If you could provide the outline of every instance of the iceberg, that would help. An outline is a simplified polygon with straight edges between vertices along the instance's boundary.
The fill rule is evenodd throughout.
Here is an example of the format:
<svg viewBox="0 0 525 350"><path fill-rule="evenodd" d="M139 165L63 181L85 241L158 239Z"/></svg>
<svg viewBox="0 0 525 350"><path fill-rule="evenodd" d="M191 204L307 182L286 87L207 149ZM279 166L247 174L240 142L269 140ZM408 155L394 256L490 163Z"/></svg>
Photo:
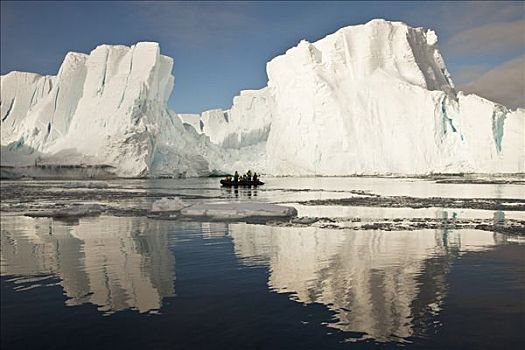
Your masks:
<svg viewBox="0 0 525 350"><path fill-rule="evenodd" d="M232 109L224 111L220 109L216 109L203 112L200 116L200 131L209 137L211 142L220 146L225 149L236 149L256 145L267 141L272 120L272 111L274 110L273 97L270 93L270 89L268 87L258 90L242 90L239 96L234 97ZM196 120L192 122L196 125ZM188 119L188 116L182 118Z"/></svg>
<svg viewBox="0 0 525 350"><path fill-rule="evenodd" d="M203 125L202 123L200 114L178 114L179 117L183 123L191 126L198 134L202 134Z"/></svg>
<svg viewBox="0 0 525 350"><path fill-rule="evenodd" d="M268 83L264 104L255 99L249 109L260 110L270 106L264 118L251 112L253 125L252 134L264 135L259 140L264 143L264 158L252 156L261 160L255 170L276 175L416 174L459 172L493 173L497 172L516 173L525 171L525 109L512 110L477 96L457 92L437 46L437 35L431 30L410 27L404 23L381 20L373 20L363 25L346 27L314 43L304 41L267 63ZM201 115L204 131L216 145L244 147L241 143L234 144L224 141L238 129L233 118L221 120L221 124L209 122L210 111Z"/></svg>
<svg viewBox="0 0 525 350"><path fill-rule="evenodd" d="M167 102L174 84L173 59L160 54L159 43L142 42L130 47L101 45L88 54L68 53L56 77L12 71L1 77L1 122L2 166L24 166L40 164L69 165L101 165L113 168L116 176L130 177L197 176L229 172L233 169L251 169L263 174L302 176L320 175L339 176L366 174L420 174L470 172L481 173L525 173L525 109L512 110L476 95L457 91L438 48L436 32L422 28L413 28L403 23L377 19L362 25L345 27L313 43L304 40L267 63L268 84L263 89L241 91L228 110L215 109L196 114L178 114L168 109Z"/></svg>
<svg viewBox="0 0 525 350"><path fill-rule="evenodd" d="M1 143L10 150L27 149L40 154L41 163L49 162L49 157L59 164L103 164L113 166L118 176L137 177L153 174L183 176L202 176L213 170L204 156L213 151L212 146L207 152L199 150L206 147L207 139L186 131L181 120L167 108L167 101L173 88L174 78L171 74L173 59L160 54L159 43L141 42L131 47L100 45L89 54L68 53L56 77L44 77L28 73L12 72L2 77L1 111L2 129ZM219 159L216 154L209 159Z"/></svg>

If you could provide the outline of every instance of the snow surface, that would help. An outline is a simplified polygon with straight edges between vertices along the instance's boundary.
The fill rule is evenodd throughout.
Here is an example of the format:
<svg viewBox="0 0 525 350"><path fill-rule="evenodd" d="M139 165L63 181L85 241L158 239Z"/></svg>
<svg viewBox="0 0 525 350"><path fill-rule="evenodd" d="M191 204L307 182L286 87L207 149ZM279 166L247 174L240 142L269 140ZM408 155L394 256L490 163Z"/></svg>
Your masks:
<svg viewBox="0 0 525 350"><path fill-rule="evenodd" d="M215 172L250 169L262 173L280 175L425 174L435 172L480 172L484 173L525 172L525 109L514 111L475 95L467 95L456 91L437 46L437 35L431 30L410 27L400 22L373 20L365 24L346 27L314 43L304 41L267 63L268 86L262 89L242 91L229 110L214 109L198 115L178 114L167 109L167 101L173 87L172 59L161 54L157 43L139 43L131 47L101 45L89 54L68 53L56 77L44 77L30 73L13 72L1 77L2 156L5 149L22 155L20 159L30 163L38 157L45 162L53 158L53 163L112 165L119 176L198 176ZM17 165L13 163L2 160L2 165Z"/></svg>

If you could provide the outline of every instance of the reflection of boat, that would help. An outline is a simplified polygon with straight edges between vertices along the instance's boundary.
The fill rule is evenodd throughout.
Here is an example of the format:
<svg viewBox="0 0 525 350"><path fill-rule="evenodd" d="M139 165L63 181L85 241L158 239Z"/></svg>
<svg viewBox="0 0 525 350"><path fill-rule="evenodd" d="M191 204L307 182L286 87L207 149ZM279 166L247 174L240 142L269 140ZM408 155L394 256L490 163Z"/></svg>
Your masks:
<svg viewBox="0 0 525 350"><path fill-rule="evenodd" d="M244 187L257 186L264 185L264 182L260 181L261 180L253 181L249 181L241 180L236 182L223 179L224 180L220 180L221 185L225 187Z"/></svg>

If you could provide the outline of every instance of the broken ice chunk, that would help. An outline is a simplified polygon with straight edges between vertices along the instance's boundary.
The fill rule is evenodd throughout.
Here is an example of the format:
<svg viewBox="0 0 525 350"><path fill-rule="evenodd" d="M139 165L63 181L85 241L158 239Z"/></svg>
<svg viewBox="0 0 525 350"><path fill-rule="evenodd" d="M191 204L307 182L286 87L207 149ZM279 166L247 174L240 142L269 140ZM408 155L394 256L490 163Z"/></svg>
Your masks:
<svg viewBox="0 0 525 350"><path fill-rule="evenodd" d="M189 206L191 204L188 204L184 202L178 197L173 198L169 198L163 197L163 198L154 202L153 202L151 211L154 212L177 211Z"/></svg>

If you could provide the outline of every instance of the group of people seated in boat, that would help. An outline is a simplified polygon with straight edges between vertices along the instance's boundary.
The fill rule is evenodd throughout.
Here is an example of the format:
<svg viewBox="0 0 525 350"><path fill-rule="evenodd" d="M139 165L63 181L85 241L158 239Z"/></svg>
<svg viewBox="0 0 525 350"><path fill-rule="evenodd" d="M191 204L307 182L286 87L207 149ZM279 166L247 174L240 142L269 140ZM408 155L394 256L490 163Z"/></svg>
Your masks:
<svg viewBox="0 0 525 350"><path fill-rule="evenodd" d="M239 176L238 172L236 170L233 177L233 179L231 176L227 176L225 180L228 182L231 182L235 184L238 183L258 183L259 179L257 174L254 172L252 177L251 169L250 171L249 169L245 175Z"/></svg>

